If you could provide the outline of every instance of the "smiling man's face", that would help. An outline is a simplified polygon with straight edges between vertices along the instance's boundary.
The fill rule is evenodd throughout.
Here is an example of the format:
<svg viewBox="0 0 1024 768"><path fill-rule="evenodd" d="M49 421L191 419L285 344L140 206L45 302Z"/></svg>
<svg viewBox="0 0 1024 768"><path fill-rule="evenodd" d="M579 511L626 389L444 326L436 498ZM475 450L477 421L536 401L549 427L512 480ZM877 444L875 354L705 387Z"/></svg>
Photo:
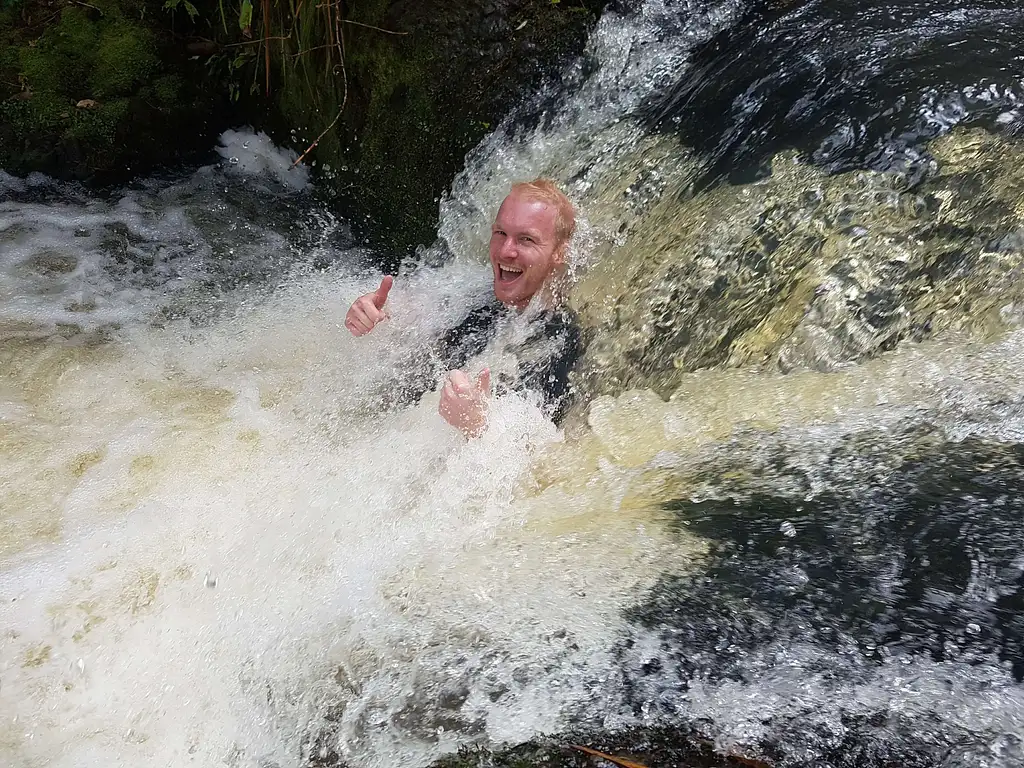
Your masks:
<svg viewBox="0 0 1024 768"><path fill-rule="evenodd" d="M559 242L556 232L556 208L552 204L523 197L514 192L503 201L493 223L489 247L490 259L494 273L494 292L499 302L519 308L523 308L542 287L555 268L564 262L564 243Z"/></svg>

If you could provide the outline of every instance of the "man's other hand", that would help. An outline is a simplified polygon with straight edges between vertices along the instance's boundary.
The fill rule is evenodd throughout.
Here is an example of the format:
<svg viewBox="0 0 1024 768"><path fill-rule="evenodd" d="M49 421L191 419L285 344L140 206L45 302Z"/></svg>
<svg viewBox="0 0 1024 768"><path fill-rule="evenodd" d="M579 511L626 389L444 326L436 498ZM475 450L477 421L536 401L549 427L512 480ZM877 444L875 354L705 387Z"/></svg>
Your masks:
<svg viewBox="0 0 1024 768"><path fill-rule="evenodd" d="M458 370L450 372L441 394L439 405L439 413L450 425L460 430L468 438L476 437L483 433L487 420L487 407L491 386L489 369L484 369L473 382L465 372Z"/></svg>
<svg viewBox="0 0 1024 768"><path fill-rule="evenodd" d="M382 320L388 316L383 308L386 302L393 283L393 277L389 275L383 278L379 287L376 291L360 296L351 306L346 316L345 325L354 336L361 336L369 332Z"/></svg>

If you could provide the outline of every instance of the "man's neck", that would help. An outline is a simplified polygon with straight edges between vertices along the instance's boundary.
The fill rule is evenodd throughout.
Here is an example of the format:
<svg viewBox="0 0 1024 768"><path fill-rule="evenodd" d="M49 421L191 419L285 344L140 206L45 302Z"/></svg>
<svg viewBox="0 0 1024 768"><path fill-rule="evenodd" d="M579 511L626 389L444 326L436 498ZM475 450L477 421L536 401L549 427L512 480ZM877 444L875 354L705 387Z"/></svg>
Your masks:
<svg viewBox="0 0 1024 768"><path fill-rule="evenodd" d="M559 307L562 303L553 285L548 281L541 288L538 292L528 299L519 302L503 303L506 308L522 313L530 309L535 309L538 311L553 310Z"/></svg>

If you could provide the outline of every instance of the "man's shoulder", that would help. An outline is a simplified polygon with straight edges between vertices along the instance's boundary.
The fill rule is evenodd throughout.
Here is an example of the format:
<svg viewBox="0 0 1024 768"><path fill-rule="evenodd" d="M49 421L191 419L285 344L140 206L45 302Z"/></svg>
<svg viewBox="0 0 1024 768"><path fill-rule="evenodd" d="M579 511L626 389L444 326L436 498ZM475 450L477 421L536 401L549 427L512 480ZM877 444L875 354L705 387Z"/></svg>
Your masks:
<svg viewBox="0 0 1024 768"><path fill-rule="evenodd" d="M569 307L561 306L556 308L544 310L537 319L538 334L550 338L557 338L573 347L582 344L582 328L579 316Z"/></svg>

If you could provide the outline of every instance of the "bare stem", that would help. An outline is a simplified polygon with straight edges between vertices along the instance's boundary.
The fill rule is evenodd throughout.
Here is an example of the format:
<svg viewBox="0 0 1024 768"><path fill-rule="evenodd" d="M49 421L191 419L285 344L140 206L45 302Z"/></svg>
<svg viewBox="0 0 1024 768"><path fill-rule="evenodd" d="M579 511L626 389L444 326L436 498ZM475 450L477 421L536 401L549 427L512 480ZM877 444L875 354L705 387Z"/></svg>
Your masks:
<svg viewBox="0 0 1024 768"><path fill-rule="evenodd" d="M344 23L355 25L375 30L384 33L393 35L402 36L409 34L408 32L401 32L384 29L376 26L363 23L351 20L345 19Z"/></svg>
<svg viewBox="0 0 1024 768"><path fill-rule="evenodd" d="M324 129L312 143L293 163L290 168L296 167L319 143L322 138L334 127L341 117L347 102L348 89L347 74L345 63L343 42L339 33L335 44L341 53L339 67L343 77L343 98L342 103L337 114L330 124Z"/></svg>

